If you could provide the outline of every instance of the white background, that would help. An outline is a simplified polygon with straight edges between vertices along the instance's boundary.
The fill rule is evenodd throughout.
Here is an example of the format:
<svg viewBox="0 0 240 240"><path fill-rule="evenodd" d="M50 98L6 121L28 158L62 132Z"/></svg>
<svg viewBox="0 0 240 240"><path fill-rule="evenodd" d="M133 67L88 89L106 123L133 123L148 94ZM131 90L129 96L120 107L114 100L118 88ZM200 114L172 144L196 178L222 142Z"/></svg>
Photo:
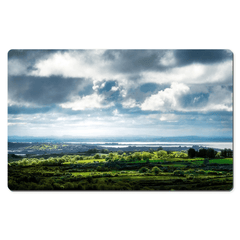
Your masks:
<svg viewBox="0 0 240 240"><path fill-rule="evenodd" d="M1 154L2 158L0 162L1 178L0 185L1 189L0 206L0 239L42 239L152 239L161 238L165 240L172 239L218 239L229 239L234 240L240 239L239 220L240 209L239 156L238 147L239 113L238 109L239 91L238 75L240 51L239 26L240 19L237 1L191 1L129 1L44 1L1 1L0 11L1 53L1 72ZM235 101L234 114L234 145L235 149L234 170L234 190L230 192L100 192L11 192L7 187L7 52L11 49L115 49L113 48L128 49L230 49L234 54L235 79L234 84Z"/></svg>

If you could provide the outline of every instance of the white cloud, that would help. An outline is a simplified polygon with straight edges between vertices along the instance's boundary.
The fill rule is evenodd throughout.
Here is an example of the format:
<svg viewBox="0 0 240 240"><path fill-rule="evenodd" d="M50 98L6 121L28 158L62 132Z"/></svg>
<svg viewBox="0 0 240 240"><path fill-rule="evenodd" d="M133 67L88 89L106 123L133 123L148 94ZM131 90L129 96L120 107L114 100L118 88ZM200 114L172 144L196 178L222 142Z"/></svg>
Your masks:
<svg viewBox="0 0 240 240"><path fill-rule="evenodd" d="M80 58L73 57L72 54L68 53L57 53L53 55L49 56L51 57L47 59L40 60L35 64L34 68L37 68L30 73L35 76L48 77L52 75L61 75L64 77L83 77L84 75L88 75L88 73L89 69L84 67L85 63L81 64L82 62Z"/></svg>
<svg viewBox="0 0 240 240"><path fill-rule="evenodd" d="M66 117L61 117L53 118L53 121L59 121L63 122L70 121L77 121L82 120L82 117L74 116L64 116Z"/></svg>
<svg viewBox="0 0 240 240"><path fill-rule="evenodd" d="M25 125L29 123L24 122L13 122L15 123L10 122L9 124L8 122L8 126L17 125Z"/></svg>
<svg viewBox="0 0 240 240"><path fill-rule="evenodd" d="M181 116L181 117L177 115L173 114L150 114L146 116L146 118L155 119L157 119L161 121L172 122L178 122L179 119L184 117Z"/></svg>
<svg viewBox="0 0 240 240"><path fill-rule="evenodd" d="M106 82L103 82L100 87L101 89L105 87Z"/></svg>
<svg viewBox="0 0 240 240"><path fill-rule="evenodd" d="M118 109L116 109L112 112L115 117L111 118L114 120L118 119L119 118L117 117L122 117L123 115L119 113ZM117 118L115 118L116 116Z"/></svg>
<svg viewBox="0 0 240 240"><path fill-rule="evenodd" d="M112 113L114 114L112 115L118 116L119 114L119 113L118 109L115 109Z"/></svg>
<svg viewBox="0 0 240 240"><path fill-rule="evenodd" d="M161 114L160 118L158 119L161 121L174 122L178 122L178 116L177 116L174 114Z"/></svg>
<svg viewBox="0 0 240 240"><path fill-rule="evenodd" d="M232 75L232 61L225 61L227 62L212 64L211 65L205 64L194 63L187 66L173 68L167 71L161 72L142 72L142 82L152 82L160 84L166 83L168 84L172 82L178 82L186 84L201 84L226 83L231 83Z"/></svg>
<svg viewBox="0 0 240 240"><path fill-rule="evenodd" d="M232 104L233 100L232 97L232 93L228 90L227 89L220 86L216 86L213 90L213 92L209 94L208 102L205 106L198 109L195 109L197 111L232 111ZM190 109L188 110L190 111L194 111L194 109Z"/></svg>
<svg viewBox="0 0 240 240"><path fill-rule="evenodd" d="M158 92L157 94L154 94L149 97L144 101L140 107L143 110L157 111L161 111L166 112L164 111L178 110L179 106L178 99L183 95L189 93L190 89L189 87L182 83L172 83L170 88L167 88Z"/></svg>
<svg viewBox="0 0 240 240"><path fill-rule="evenodd" d="M27 107L38 107L38 105L34 103L21 100L20 98L19 101L15 101L9 98L8 99L8 106L13 106L24 107L22 106Z"/></svg>
<svg viewBox="0 0 240 240"><path fill-rule="evenodd" d="M94 94L81 97L79 96L75 98L72 102L68 102L60 105L62 108L70 108L73 110L85 110L97 108L106 108L110 107L114 105L113 103L110 103L106 105L103 104L104 100L105 100L104 97L95 93Z"/></svg>
<svg viewBox="0 0 240 240"><path fill-rule="evenodd" d="M57 76L61 76L67 78L87 78L101 81L104 79L111 79L119 77L111 73L110 62L105 61L101 58L105 50L90 50L88 51L78 51L58 52L52 55L47 59L42 59L38 60L34 66L34 70L30 71L28 75L44 77ZM104 84L100 87L104 87Z"/></svg>
<svg viewBox="0 0 240 240"><path fill-rule="evenodd" d="M198 112L219 111L232 111L232 93L224 87L219 86L215 86L212 92L210 92L207 100L203 105L199 104L194 106L182 107L180 99L185 95L192 93L191 88L186 85L182 83L173 83L170 88L166 88L165 90L160 91L156 94L152 95L145 100L140 107L143 110L168 112L173 111L189 112L193 112L200 111ZM197 103L201 97L195 97L193 100L193 104Z"/></svg>
<svg viewBox="0 0 240 240"><path fill-rule="evenodd" d="M136 102L136 100L131 98L127 100L122 102L123 109L124 108L133 108L139 106Z"/></svg>
<svg viewBox="0 0 240 240"><path fill-rule="evenodd" d="M172 51L167 51L164 56L160 59L160 65L167 66L172 66L176 64L176 60L174 56L174 52Z"/></svg>
<svg viewBox="0 0 240 240"><path fill-rule="evenodd" d="M120 87L114 86L111 88L111 91L117 91L119 88Z"/></svg>

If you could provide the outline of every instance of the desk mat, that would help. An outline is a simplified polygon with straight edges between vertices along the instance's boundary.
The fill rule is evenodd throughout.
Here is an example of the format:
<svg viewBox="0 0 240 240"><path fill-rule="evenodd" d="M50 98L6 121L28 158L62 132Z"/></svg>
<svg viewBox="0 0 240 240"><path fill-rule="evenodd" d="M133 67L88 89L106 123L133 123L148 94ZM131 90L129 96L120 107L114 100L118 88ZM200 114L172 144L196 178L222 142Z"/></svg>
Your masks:
<svg viewBox="0 0 240 240"><path fill-rule="evenodd" d="M13 191L26 190L43 191L90 191L206 191L233 190L233 53L229 50L136 50L132 49L102 50L64 50L9 50L8 55L8 188Z"/></svg>

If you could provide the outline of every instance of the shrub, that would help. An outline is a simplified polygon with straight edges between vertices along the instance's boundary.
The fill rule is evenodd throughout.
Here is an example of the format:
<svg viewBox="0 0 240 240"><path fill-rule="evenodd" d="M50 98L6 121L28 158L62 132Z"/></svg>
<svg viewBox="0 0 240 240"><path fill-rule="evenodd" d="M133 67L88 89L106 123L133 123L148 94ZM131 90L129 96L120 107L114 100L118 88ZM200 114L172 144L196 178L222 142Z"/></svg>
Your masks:
<svg viewBox="0 0 240 240"><path fill-rule="evenodd" d="M162 171L156 166L154 167L153 167L151 171L156 175L160 173Z"/></svg>
<svg viewBox="0 0 240 240"><path fill-rule="evenodd" d="M101 165L100 167L99 165L96 170L99 171L103 170L102 169Z"/></svg>
<svg viewBox="0 0 240 240"><path fill-rule="evenodd" d="M139 173L145 173L149 171L149 169L145 167L143 167L139 169Z"/></svg>
<svg viewBox="0 0 240 240"><path fill-rule="evenodd" d="M205 174L205 171L202 169L201 169L196 172L199 174Z"/></svg>
<svg viewBox="0 0 240 240"><path fill-rule="evenodd" d="M209 159L204 159L203 165L204 164L205 165L209 164Z"/></svg>
<svg viewBox="0 0 240 240"><path fill-rule="evenodd" d="M195 178L193 174L189 174L188 176L187 174L187 179L191 180Z"/></svg>
<svg viewBox="0 0 240 240"><path fill-rule="evenodd" d="M192 174L196 173L195 169L189 169L183 172L186 174L188 174L192 173Z"/></svg>
<svg viewBox="0 0 240 240"><path fill-rule="evenodd" d="M186 153L182 153L184 152L180 153L179 157L182 158L187 158L188 156L188 154Z"/></svg>
<svg viewBox="0 0 240 240"><path fill-rule="evenodd" d="M176 170L172 173L176 176L184 176L184 171L178 170Z"/></svg>
<svg viewBox="0 0 240 240"><path fill-rule="evenodd" d="M212 175L216 175L219 174L215 171L207 171L207 174Z"/></svg>
<svg viewBox="0 0 240 240"><path fill-rule="evenodd" d="M87 181L90 183L94 182L93 181L92 175L91 177L90 175L86 177Z"/></svg>
<svg viewBox="0 0 240 240"><path fill-rule="evenodd" d="M103 173L102 176L105 177L113 177L114 175L110 173Z"/></svg>

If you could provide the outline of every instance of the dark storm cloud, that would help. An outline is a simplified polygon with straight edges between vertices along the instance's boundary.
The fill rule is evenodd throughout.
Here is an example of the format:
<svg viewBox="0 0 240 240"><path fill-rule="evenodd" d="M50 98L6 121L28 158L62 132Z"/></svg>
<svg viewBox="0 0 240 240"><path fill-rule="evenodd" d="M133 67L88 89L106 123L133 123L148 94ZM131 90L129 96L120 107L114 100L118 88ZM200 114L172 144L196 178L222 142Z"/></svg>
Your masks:
<svg viewBox="0 0 240 240"><path fill-rule="evenodd" d="M124 73L128 73L135 74L133 78L138 80L140 72L149 71L165 71L171 68L189 65L193 63L211 64L221 62L228 60L232 60L233 56L231 51L227 50L108 50L104 52L103 56L103 60L112 62L112 70L117 72ZM173 63L165 65L160 62L165 59L166 57L167 61L173 59ZM172 56L167 55L173 52Z"/></svg>
<svg viewBox="0 0 240 240"><path fill-rule="evenodd" d="M227 50L175 50L174 52L175 58L176 56L178 66L188 65L194 63L213 64L213 63L222 62L228 60L232 60L233 56L231 51Z"/></svg>
<svg viewBox="0 0 240 240"><path fill-rule="evenodd" d="M40 60L41 59L46 59L51 55L59 51L60 50L13 50L15 49L8 51L8 60L18 60L22 62L20 63L27 65L30 70L35 63L35 62Z"/></svg>
<svg viewBox="0 0 240 240"><path fill-rule="evenodd" d="M76 95L81 89L81 83L85 80L83 79L72 78L68 79L64 79L60 77L50 77L52 78L44 77L33 77L23 76L25 77L17 76L9 77L8 86L8 96L10 100L21 103L26 103L38 105L46 105L57 104L62 103L68 101L72 97Z"/></svg>
<svg viewBox="0 0 240 240"><path fill-rule="evenodd" d="M13 49L8 52L8 58L9 60L15 58L15 59L19 59L22 61L26 60L27 61L34 62L37 60L44 58L48 58L50 56L48 55L55 54L56 52L60 52L62 53L70 51L68 50L43 50L45 49L39 50L30 50L32 49L27 50Z"/></svg>
<svg viewBox="0 0 240 240"><path fill-rule="evenodd" d="M34 66L36 63L42 60L46 60L58 52L63 54L64 53L70 51L68 50L34 50L28 49L30 50L17 50L13 49L8 52L8 73L9 75L22 76L35 70L37 70ZM85 51L83 50L79 50L79 52Z"/></svg>
<svg viewBox="0 0 240 240"><path fill-rule="evenodd" d="M112 69L118 72L125 73L130 73L141 72L147 70L156 70L165 69L165 67L159 65L159 62L161 58L165 55L166 51L164 50L159 51L153 50L107 50L103 55L103 59L107 61L111 61L112 63Z"/></svg>
<svg viewBox="0 0 240 240"><path fill-rule="evenodd" d="M49 106L37 108L27 107L23 107L25 106L20 107L15 105L11 106L9 106L8 109L8 114L31 114L42 113L46 113L50 111L51 111L54 106Z"/></svg>

